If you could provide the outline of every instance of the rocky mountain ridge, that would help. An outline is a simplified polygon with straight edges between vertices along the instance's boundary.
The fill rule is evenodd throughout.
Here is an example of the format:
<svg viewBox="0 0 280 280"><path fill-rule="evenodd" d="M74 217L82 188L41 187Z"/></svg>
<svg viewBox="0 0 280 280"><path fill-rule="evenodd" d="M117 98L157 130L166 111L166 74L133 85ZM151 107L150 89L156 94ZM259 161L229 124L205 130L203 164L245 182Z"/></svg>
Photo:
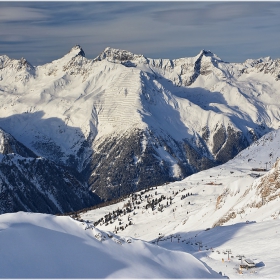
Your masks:
<svg viewBox="0 0 280 280"><path fill-rule="evenodd" d="M225 62L212 52L203 50L195 57L175 59L152 59L123 50L107 48L94 59L87 59L84 52L80 46L75 46L63 57L45 65L33 67L24 59L17 61L4 56L0 56L0 126L36 154L62 166L74 169L80 173L83 182L89 185L90 189L105 200L115 198L145 188L180 179L197 172L226 162L263 135L279 126L280 107L278 83L279 61L267 58L256 60L248 60L243 63L231 63Z"/></svg>

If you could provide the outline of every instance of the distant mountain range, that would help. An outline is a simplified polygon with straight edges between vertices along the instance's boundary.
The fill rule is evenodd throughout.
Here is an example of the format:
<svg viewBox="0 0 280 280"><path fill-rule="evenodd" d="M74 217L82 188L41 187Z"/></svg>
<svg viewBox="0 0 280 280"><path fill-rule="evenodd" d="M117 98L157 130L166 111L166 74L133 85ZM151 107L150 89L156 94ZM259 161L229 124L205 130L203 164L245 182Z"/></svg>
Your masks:
<svg viewBox="0 0 280 280"><path fill-rule="evenodd" d="M223 62L218 56L202 49L196 57L174 59L152 59L123 50L107 48L95 59L87 59L84 52L80 46L75 46L63 57L50 63L34 67L25 59L15 60L4 55L0 57L0 188L0 212L11 212L21 210L50 213L67 212L95 204L150 187L182 179L197 172L225 163L266 133L279 128L280 108L279 88L280 68L280 60L273 60L268 57L256 60L246 60L243 64Z"/></svg>

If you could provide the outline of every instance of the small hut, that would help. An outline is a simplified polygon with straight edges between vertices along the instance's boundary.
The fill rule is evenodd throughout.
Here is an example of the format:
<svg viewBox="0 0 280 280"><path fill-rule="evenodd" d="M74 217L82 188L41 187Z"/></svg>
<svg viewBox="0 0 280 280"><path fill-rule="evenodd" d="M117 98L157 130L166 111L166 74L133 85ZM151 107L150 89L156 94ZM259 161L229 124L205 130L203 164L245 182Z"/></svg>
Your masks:
<svg viewBox="0 0 280 280"><path fill-rule="evenodd" d="M250 268L254 268L255 267L255 263L250 259L245 259L244 261L240 266L240 268L246 268L246 269Z"/></svg>

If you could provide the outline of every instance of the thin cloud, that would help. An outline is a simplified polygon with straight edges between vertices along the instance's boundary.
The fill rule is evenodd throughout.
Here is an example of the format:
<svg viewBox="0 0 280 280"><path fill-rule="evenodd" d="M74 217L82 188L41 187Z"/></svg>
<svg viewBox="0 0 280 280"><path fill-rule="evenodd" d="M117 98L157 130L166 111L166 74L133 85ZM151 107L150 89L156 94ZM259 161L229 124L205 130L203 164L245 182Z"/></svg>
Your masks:
<svg viewBox="0 0 280 280"><path fill-rule="evenodd" d="M194 25L198 26L202 25L217 24L224 22L236 21L242 19L251 19L253 18L258 19L269 16L280 16L275 13L274 8L280 8L280 3L269 3L269 5L266 3L253 3L231 2L227 3L221 2L220 3L210 4L205 4L200 3L200 7L190 8L188 7L184 8L167 10L154 12L153 17L155 20L174 25Z"/></svg>
<svg viewBox="0 0 280 280"><path fill-rule="evenodd" d="M46 20L48 17L48 15L44 14L44 12L40 9L25 7L1 7L0 12L0 22L15 22L41 20Z"/></svg>

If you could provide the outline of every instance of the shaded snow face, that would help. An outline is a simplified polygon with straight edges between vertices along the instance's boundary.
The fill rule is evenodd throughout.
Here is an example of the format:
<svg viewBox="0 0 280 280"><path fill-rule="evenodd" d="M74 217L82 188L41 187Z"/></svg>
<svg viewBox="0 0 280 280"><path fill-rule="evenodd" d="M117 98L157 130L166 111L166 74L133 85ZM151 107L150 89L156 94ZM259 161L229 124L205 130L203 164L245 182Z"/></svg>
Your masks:
<svg viewBox="0 0 280 280"><path fill-rule="evenodd" d="M73 171L72 175L67 168L57 165L53 162L45 158L39 157L9 134L0 129L0 184L1 188L0 205L0 213L23 211L27 211L51 213L58 213L67 212L80 209L100 202L99 196L91 193Z"/></svg>
<svg viewBox="0 0 280 280"><path fill-rule="evenodd" d="M0 130L0 153L3 154L10 154L12 153L17 154L24 157L31 157L35 158L36 156L31 150L27 148L22 144L15 139L8 133L7 133L1 129Z"/></svg>
<svg viewBox="0 0 280 280"><path fill-rule="evenodd" d="M68 217L58 217L40 214L17 212L19 213L0 215L0 222L1 240L0 238L2 260L0 265L2 277L7 278L218 278L218 274L210 271L199 261L188 254L164 249L133 238L120 238L115 235L100 231L88 224L75 221Z"/></svg>

